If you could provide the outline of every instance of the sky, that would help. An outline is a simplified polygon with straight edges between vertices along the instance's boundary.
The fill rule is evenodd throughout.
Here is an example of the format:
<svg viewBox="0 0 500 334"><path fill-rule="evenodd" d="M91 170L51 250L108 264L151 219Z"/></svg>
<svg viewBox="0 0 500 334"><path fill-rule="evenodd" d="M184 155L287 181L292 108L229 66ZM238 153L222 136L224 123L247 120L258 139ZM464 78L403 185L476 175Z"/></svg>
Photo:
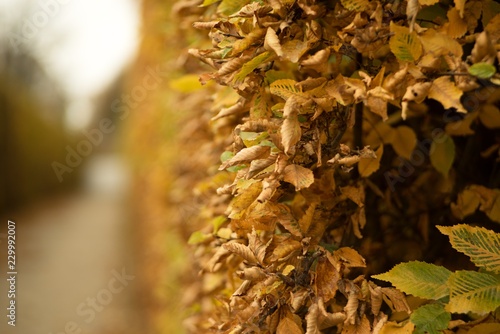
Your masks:
<svg viewBox="0 0 500 334"><path fill-rule="evenodd" d="M100 93L118 76L125 66L133 60L139 42L140 8L139 0L0 0L0 33L7 36L7 40L15 45L25 44L30 48L45 67L47 71L62 87L69 101L66 117L66 123L69 128L75 130L85 127L92 118L92 98ZM17 33L13 32L12 24L18 24Z"/></svg>

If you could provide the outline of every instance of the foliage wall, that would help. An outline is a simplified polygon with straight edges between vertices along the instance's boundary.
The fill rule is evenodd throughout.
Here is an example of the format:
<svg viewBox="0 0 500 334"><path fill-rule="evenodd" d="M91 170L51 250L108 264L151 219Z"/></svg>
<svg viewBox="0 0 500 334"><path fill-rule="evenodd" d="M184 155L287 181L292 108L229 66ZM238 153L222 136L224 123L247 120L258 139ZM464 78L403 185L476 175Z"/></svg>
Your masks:
<svg viewBox="0 0 500 334"><path fill-rule="evenodd" d="M182 92L179 111L189 110L177 159L179 179L177 197L192 203L193 211L182 217L182 229L195 229L188 240L192 247L190 265L198 276L186 279L186 300L191 307L185 326L192 333L417 333L498 331L498 315L495 310L500 304L498 235L500 218L499 185L499 49L500 6L494 1L399 1L229 0L179 1L173 8L180 34L191 47L178 61L187 75L171 80L170 88ZM199 74L202 90L194 73Z"/></svg>

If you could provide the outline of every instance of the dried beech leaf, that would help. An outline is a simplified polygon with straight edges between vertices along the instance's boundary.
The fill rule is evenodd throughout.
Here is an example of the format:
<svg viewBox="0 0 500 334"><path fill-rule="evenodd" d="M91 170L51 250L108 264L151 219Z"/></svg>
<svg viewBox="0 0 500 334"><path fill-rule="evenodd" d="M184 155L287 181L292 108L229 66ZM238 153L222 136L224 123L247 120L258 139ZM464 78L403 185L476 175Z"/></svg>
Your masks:
<svg viewBox="0 0 500 334"><path fill-rule="evenodd" d="M344 264L346 268L359 267L366 267L366 262L364 258L355 250L353 248L347 247L342 247L334 251L333 256Z"/></svg>
<svg viewBox="0 0 500 334"><path fill-rule="evenodd" d="M283 55L286 59L293 63L298 63L300 59L305 53L308 49L308 45L307 42L305 42L298 40L292 40L287 42L282 45Z"/></svg>
<svg viewBox="0 0 500 334"><path fill-rule="evenodd" d="M322 333L320 331L318 322L319 308L317 303L312 303L309 307L308 312L305 318L306 320L307 327L306 328L306 334L318 334Z"/></svg>
<svg viewBox="0 0 500 334"><path fill-rule="evenodd" d="M287 316L283 317L280 321L276 332L278 334L302 334L304 333L302 329L293 319L293 314L288 312Z"/></svg>
<svg viewBox="0 0 500 334"><path fill-rule="evenodd" d="M281 132L282 143L286 154L290 154L296 145L299 141L302 135L300 124L297 116L292 116L284 119L281 129L280 134Z"/></svg>
<svg viewBox="0 0 500 334"><path fill-rule="evenodd" d="M347 316L345 322L348 324L355 325L356 321L357 312L359 304L358 293L357 288L353 287L352 287L348 295L348 300L346 306L344 307L344 311L345 311Z"/></svg>
<svg viewBox="0 0 500 334"><path fill-rule="evenodd" d="M371 333L371 329L370 322L367 318L366 315L363 315L359 323L351 324L347 324L342 330L341 334L362 334Z"/></svg>
<svg viewBox="0 0 500 334"><path fill-rule="evenodd" d="M300 191L301 189L308 188L314 181L314 177L313 172L309 169L295 164L291 164L286 167L284 173L283 180L294 185L296 191Z"/></svg>
<svg viewBox="0 0 500 334"><path fill-rule="evenodd" d="M275 31L275 30L270 27L267 30L264 43L264 48L267 50L271 51L271 50L275 52L277 56L282 57L283 55L283 51L278 37Z"/></svg>
<svg viewBox="0 0 500 334"><path fill-rule="evenodd" d="M255 255L250 249L249 247L235 241L231 241L224 244L223 245L224 248L229 251L233 253L238 255L251 264L255 264L259 263Z"/></svg>
<svg viewBox="0 0 500 334"><path fill-rule="evenodd" d="M315 282L317 295L325 302L330 301L335 295L338 289L337 282L341 279L340 275L335 267L326 257L323 257L318 260L318 263L316 269L316 278Z"/></svg>
<svg viewBox="0 0 500 334"><path fill-rule="evenodd" d="M269 146L261 146L257 145L248 148L244 148L235 155L235 156L221 164L218 170L223 170L227 168L249 162L253 160L260 159L264 159L268 157L270 153L271 149Z"/></svg>

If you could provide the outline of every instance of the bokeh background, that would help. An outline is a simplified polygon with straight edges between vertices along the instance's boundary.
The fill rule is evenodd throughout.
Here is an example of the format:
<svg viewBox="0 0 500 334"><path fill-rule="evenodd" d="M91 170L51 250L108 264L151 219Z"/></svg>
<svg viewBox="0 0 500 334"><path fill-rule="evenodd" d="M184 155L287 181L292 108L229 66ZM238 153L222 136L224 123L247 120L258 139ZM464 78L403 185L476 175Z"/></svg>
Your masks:
<svg viewBox="0 0 500 334"><path fill-rule="evenodd" d="M177 45L176 23L171 14L172 1L144 0L0 0L0 254L1 276L5 277L7 257L6 231L8 219L16 222L16 295L17 315L15 327L9 326L6 319L7 283L3 277L0 285L0 333L44 334L183 333L181 322L187 311L182 308L182 298L189 298L179 285L180 276L185 270L185 241L188 235L178 223L188 219L196 205L177 196L179 170L169 172L180 153L176 129L182 120L176 103L178 96L168 87L187 45Z"/></svg>

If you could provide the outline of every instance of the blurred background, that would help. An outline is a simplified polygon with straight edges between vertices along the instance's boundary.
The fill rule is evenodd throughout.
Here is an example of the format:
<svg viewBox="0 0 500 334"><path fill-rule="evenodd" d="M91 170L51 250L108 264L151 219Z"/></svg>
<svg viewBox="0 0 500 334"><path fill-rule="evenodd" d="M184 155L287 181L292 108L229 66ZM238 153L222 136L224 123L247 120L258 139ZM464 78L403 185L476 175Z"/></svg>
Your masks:
<svg viewBox="0 0 500 334"><path fill-rule="evenodd" d="M0 0L0 261L2 277L7 276L7 248L6 237L8 220L16 222L16 327L8 326L6 318L8 302L6 279L0 285L1 333L45 334L78 333L108 334L117 333L182 333L181 320L183 314L177 277L184 267L184 244L186 236L173 221L180 221L189 215L190 207L171 206L182 200L173 194L176 178L169 170L172 160L178 153L174 131L180 119L167 108L173 109L174 96L168 90L168 80L181 53L166 42L172 34L171 3L157 0Z"/></svg>

